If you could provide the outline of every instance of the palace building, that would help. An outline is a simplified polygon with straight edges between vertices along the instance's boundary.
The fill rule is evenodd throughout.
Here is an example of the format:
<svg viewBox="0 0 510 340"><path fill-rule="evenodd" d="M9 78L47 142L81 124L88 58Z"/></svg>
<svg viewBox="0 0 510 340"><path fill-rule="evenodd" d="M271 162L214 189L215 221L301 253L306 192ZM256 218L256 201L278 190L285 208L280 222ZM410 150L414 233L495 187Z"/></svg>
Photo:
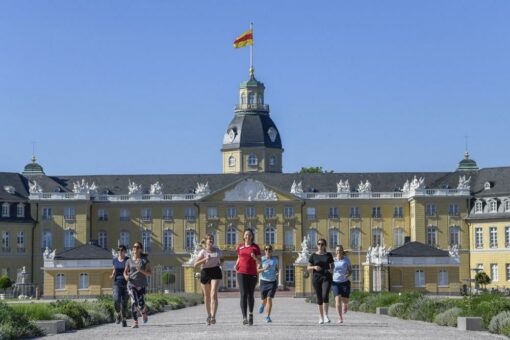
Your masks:
<svg viewBox="0 0 510 340"><path fill-rule="evenodd" d="M198 241L210 232L223 252L224 289L236 289L235 250L247 228L254 230L258 245L272 244L280 264L279 285L294 290L296 296L308 295L312 289L305 267L307 253L314 250L318 238L326 238L330 252L338 244L344 245L353 265L352 288L369 291L395 291L418 290L431 293L458 294L465 284L468 288L477 271L486 271L492 279L489 288L510 288L510 167L480 169L467 152L453 172L350 173L283 173L283 138L270 116L270 110L264 99L265 85L256 79L252 68L248 81L241 83L234 117L225 129L222 147L223 174L55 176L47 175L34 157L21 173L0 173L0 236L2 240L0 255L0 274L16 278L17 271L24 266L32 275L32 280L45 297L84 297L111 293L111 251L121 244L129 245L141 241L156 271L151 280L151 288L160 289L161 273L170 272L175 275L174 289L195 292L200 288L193 269L187 263Z"/></svg>

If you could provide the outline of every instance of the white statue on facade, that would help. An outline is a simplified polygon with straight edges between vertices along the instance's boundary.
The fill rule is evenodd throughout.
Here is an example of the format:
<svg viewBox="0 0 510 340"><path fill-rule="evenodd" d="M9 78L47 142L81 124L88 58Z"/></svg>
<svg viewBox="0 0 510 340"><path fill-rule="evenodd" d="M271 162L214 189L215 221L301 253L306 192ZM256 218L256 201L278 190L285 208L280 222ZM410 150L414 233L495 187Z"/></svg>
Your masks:
<svg viewBox="0 0 510 340"><path fill-rule="evenodd" d="M406 181L403 186L402 188L402 192L407 193L410 191L410 185L409 180L406 180Z"/></svg>
<svg viewBox="0 0 510 340"><path fill-rule="evenodd" d="M47 246L45 250L43 253L43 258L46 260L53 260L55 256L56 252L56 250L55 248L52 252Z"/></svg>
<svg viewBox="0 0 510 340"><path fill-rule="evenodd" d="M358 192L363 193L370 192L372 191L372 187L371 183L367 180L364 184L362 180L358 186Z"/></svg>
<svg viewBox="0 0 510 340"><path fill-rule="evenodd" d="M160 181L157 181L153 184L151 184L150 189L150 194L153 195L158 195L162 194L162 185L158 182Z"/></svg>
<svg viewBox="0 0 510 340"><path fill-rule="evenodd" d="M195 193L198 194L209 194L210 192L210 190L208 182L204 183L197 182L196 188L195 189Z"/></svg>
<svg viewBox="0 0 510 340"><path fill-rule="evenodd" d="M138 185L134 182L132 182L129 180L128 180L129 182L128 187L128 191L129 195L137 194L142 193L142 185Z"/></svg>
<svg viewBox="0 0 510 340"><path fill-rule="evenodd" d="M348 180L347 179L344 183L341 179L337 184L337 193L346 193L350 192L350 185Z"/></svg>
<svg viewBox="0 0 510 340"><path fill-rule="evenodd" d="M297 264L307 264L310 256L311 255L310 252L309 247L308 240L307 236L304 236L303 241L301 244L301 248L302 248L300 252L298 252L298 257L295 262Z"/></svg>
<svg viewBox="0 0 510 340"><path fill-rule="evenodd" d="M471 177L470 177L466 179L466 176L459 176L459 182L457 188L458 189L465 189L469 190L470 188L470 183Z"/></svg>
<svg viewBox="0 0 510 340"><path fill-rule="evenodd" d="M192 251L190 254L190 258L187 262L187 264L194 265L195 262L202 248L201 244L197 241L196 235L195 234L193 242L194 246Z"/></svg>
<svg viewBox="0 0 510 340"><path fill-rule="evenodd" d="M459 250L458 245L454 244L450 246L449 246L448 250L450 258L451 257L458 257L459 255Z"/></svg>
<svg viewBox="0 0 510 340"><path fill-rule="evenodd" d="M303 193L302 185L302 181L301 181L297 183L295 182L297 181L293 181L290 192L293 194L298 194Z"/></svg>
<svg viewBox="0 0 510 340"><path fill-rule="evenodd" d="M366 258L366 263L371 264L383 264L388 263L388 256L391 250L391 248L387 248L383 246L379 246L370 247L367 249Z"/></svg>
<svg viewBox="0 0 510 340"><path fill-rule="evenodd" d="M419 189L424 189L424 177L420 177L420 179L417 179L417 178L415 175L413 179L410 183L410 186L409 190L411 191Z"/></svg>
<svg viewBox="0 0 510 340"><path fill-rule="evenodd" d="M92 183L88 188L88 193L93 196L97 194L98 190L98 186L94 183L96 182L92 182Z"/></svg>
<svg viewBox="0 0 510 340"><path fill-rule="evenodd" d="M34 180L30 182L29 183L29 192L32 193L42 193L42 189L38 183Z"/></svg>

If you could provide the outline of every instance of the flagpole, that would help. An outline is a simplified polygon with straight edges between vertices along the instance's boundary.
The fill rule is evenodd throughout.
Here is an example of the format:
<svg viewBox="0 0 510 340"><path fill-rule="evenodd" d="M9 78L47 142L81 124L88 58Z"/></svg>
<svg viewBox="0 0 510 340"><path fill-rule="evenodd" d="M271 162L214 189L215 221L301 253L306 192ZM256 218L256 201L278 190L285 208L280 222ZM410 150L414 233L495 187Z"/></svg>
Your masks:
<svg viewBox="0 0 510 340"><path fill-rule="evenodd" d="M253 42L254 44L253 35L253 23L250 23L250 29L252 32L252 41L253 41L251 45L250 46L250 73L252 76L254 71L253 66Z"/></svg>

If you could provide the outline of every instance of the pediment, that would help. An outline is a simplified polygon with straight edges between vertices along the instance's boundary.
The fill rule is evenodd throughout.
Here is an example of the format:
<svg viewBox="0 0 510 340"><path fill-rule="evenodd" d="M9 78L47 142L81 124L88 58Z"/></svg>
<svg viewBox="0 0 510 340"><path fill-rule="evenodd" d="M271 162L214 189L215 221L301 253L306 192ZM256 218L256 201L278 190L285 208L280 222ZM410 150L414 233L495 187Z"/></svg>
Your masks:
<svg viewBox="0 0 510 340"><path fill-rule="evenodd" d="M251 178L247 178L232 184L216 192L204 199L204 201L244 202L266 202L289 201L297 201L296 197L288 193L283 192L260 181Z"/></svg>

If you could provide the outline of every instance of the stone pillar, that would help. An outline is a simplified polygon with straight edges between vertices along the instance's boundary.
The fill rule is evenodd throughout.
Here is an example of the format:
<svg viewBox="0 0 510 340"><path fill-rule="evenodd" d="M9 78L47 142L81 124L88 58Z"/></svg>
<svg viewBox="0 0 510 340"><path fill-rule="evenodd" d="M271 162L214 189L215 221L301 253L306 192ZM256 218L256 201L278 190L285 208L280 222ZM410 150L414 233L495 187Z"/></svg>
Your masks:
<svg viewBox="0 0 510 340"><path fill-rule="evenodd" d="M372 290L372 282L373 278L372 269L370 265L364 265L363 268L363 291L367 292L371 292Z"/></svg>
<svg viewBox="0 0 510 340"><path fill-rule="evenodd" d="M278 275L278 286L281 290L284 286L284 281L283 276L285 269L285 267L283 263L283 257L281 253L280 253L278 257L279 274Z"/></svg>
<svg viewBox="0 0 510 340"><path fill-rule="evenodd" d="M313 289L311 281L311 276L307 269L307 264L298 264L294 263L295 271L295 297L304 297L309 296L313 294Z"/></svg>
<svg viewBox="0 0 510 340"><path fill-rule="evenodd" d="M201 292L199 282L200 281L195 278L195 268L193 265L187 264L183 264L184 272L184 292L187 293L199 293Z"/></svg>

